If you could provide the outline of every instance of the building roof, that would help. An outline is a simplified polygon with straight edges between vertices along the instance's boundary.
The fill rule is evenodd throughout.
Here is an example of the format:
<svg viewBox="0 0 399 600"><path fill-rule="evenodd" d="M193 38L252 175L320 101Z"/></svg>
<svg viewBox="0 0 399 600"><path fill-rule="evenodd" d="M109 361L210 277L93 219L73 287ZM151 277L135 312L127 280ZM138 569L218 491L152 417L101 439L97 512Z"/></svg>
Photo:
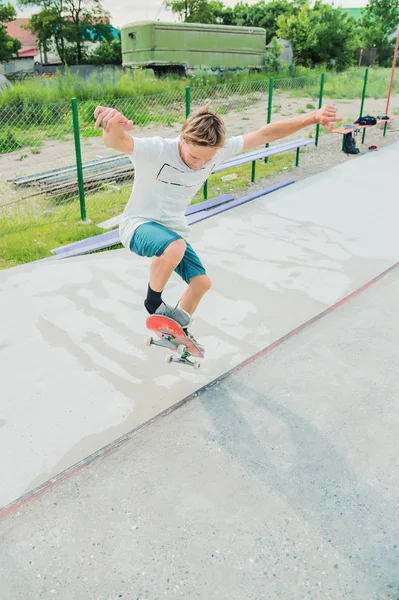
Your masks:
<svg viewBox="0 0 399 600"><path fill-rule="evenodd" d="M26 28L29 23L29 18L17 18L15 20L5 24L8 34L12 37L19 40L22 44L17 57L26 57L35 56L39 53L36 42L36 35Z"/></svg>
<svg viewBox="0 0 399 600"><path fill-rule="evenodd" d="M30 49L20 50L18 53L18 58L22 58L33 57L37 56L39 53L38 49L37 48L34 48Z"/></svg>

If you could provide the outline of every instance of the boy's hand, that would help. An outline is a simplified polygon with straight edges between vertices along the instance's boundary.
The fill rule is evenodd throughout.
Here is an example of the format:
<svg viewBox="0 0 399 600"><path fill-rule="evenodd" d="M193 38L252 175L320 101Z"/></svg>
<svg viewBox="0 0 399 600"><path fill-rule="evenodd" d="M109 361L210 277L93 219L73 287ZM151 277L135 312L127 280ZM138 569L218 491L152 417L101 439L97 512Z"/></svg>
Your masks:
<svg viewBox="0 0 399 600"><path fill-rule="evenodd" d="M129 120L121 113L115 109L101 106L97 106L94 112L94 117L97 119L94 126L95 130L99 128L101 123L103 124L103 128L105 132L109 133L112 127L116 125L120 127L125 131L129 131L133 129L133 122Z"/></svg>
<svg viewBox="0 0 399 600"><path fill-rule="evenodd" d="M316 111L316 123L319 123L321 126L331 132L334 126L334 123L342 121L342 119L337 117L335 107L332 105L326 105Z"/></svg>

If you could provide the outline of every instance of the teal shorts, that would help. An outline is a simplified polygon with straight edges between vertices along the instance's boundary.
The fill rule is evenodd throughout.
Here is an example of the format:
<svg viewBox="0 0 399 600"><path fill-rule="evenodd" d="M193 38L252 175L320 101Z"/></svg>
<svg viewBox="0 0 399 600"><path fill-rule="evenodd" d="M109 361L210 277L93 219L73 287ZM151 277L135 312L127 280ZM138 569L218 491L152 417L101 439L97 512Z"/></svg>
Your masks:
<svg viewBox="0 0 399 600"><path fill-rule="evenodd" d="M179 234L156 222L149 222L141 225L136 229L130 243L130 250L140 256L148 257L161 256L168 246L173 242L182 238ZM206 274L206 271L195 251L190 244L186 241L186 251L181 261L174 271L186 282L189 283L190 279L197 276Z"/></svg>

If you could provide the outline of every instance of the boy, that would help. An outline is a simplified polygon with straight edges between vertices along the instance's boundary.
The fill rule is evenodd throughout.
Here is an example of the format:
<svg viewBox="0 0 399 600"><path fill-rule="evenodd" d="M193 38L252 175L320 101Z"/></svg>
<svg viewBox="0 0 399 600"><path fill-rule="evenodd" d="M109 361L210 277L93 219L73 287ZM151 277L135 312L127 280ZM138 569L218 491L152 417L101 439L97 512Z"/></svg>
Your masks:
<svg viewBox="0 0 399 600"><path fill-rule="evenodd" d="M147 294L144 304L148 313L168 316L180 324L187 335L194 339L187 329L192 321L192 316L202 297L211 288L211 282L201 261L187 240L189 232L184 212L192 199L216 166L237 154L290 135L303 128L318 123L331 132L335 122L340 121L333 106L329 105L307 114L263 126L258 130L242 135L227 138L224 124L221 118L206 105L190 115L183 125L180 136L171 140L159 137L141 138L133 137L130 133L134 124L115 109L99 106L94 111L96 129L103 124L103 137L105 145L128 155L135 166L135 177L132 193L125 209L119 228L121 242L135 254L152 258ZM178 305L174 307L164 303L162 293L173 271L177 272L188 285Z"/></svg>

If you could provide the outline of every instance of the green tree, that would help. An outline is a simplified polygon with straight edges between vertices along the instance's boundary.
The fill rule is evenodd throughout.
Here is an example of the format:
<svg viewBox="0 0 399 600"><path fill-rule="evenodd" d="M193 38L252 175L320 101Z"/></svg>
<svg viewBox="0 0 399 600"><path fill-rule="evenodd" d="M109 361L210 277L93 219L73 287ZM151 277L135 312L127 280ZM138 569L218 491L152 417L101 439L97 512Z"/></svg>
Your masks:
<svg viewBox="0 0 399 600"><path fill-rule="evenodd" d="M369 0L368 4L361 12L361 18L359 22L361 29L361 40L364 47L369 48L376 47L378 51L377 56L381 65L385 63L384 58L392 58L392 54L394 45L393 37L399 24L399 0Z"/></svg>
<svg viewBox="0 0 399 600"><path fill-rule="evenodd" d="M101 0L19 0L20 5L37 6L42 9L30 21L30 29L38 35L38 39L48 49L50 42L54 43L63 64L82 63L85 57L84 41L99 39L101 29L109 18L110 14L101 7Z"/></svg>
<svg viewBox="0 0 399 600"><path fill-rule="evenodd" d="M253 18L251 11L251 6L246 3L238 2L233 8L233 24L240 26L254 26Z"/></svg>
<svg viewBox="0 0 399 600"><path fill-rule="evenodd" d="M120 38L109 41L104 41L93 51L88 55L88 60L90 64L101 65L113 64L118 65L122 63L121 41Z"/></svg>
<svg viewBox="0 0 399 600"><path fill-rule="evenodd" d="M180 20L185 21L192 13L197 2L197 0L165 0L163 4L168 9L172 12L178 14Z"/></svg>
<svg viewBox="0 0 399 600"><path fill-rule="evenodd" d="M29 23L29 29L36 34L38 46L43 52L45 56L51 50L55 48L62 62L66 64L65 45L65 41L63 35L63 18L59 11L56 7L46 7L32 16Z"/></svg>
<svg viewBox="0 0 399 600"><path fill-rule="evenodd" d="M64 0L66 5L68 26L66 30L66 39L76 47L76 55L78 65L82 61L83 53L83 42L96 39L97 35L96 24L100 23L102 19L108 19L111 15L101 7L101 0Z"/></svg>
<svg viewBox="0 0 399 600"><path fill-rule="evenodd" d="M233 9L228 7L223 7L221 11L219 11L215 10L215 14L217 15L218 21L220 24L227 25L235 25L234 20Z"/></svg>
<svg viewBox="0 0 399 600"><path fill-rule="evenodd" d="M272 71L276 73L280 71L283 67L283 63L280 58L282 51L282 47L278 42L276 37L273 38L271 47L267 49L266 54L265 63L265 67L268 72Z"/></svg>
<svg viewBox="0 0 399 600"><path fill-rule="evenodd" d="M288 17L298 13L302 4L302 0L291 2L287 0L272 0L268 2L261 0L257 3L252 5L245 4L241 2L235 5L233 11L233 23L237 25L258 27L262 27L266 29L266 43L268 44L277 34L278 27L277 22L278 17L282 15Z"/></svg>
<svg viewBox="0 0 399 600"><path fill-rule="evenodd" d="M288 39L292 44L294 51L294 59L297 64L308 66L313 66L319 64L325 64L329 67L335 67L339 70L343 70L352 64L354 60L354 54L359 42L354 19L348 15L346 11L321 2L317 0L313 8L307 3L302 6L298 13L288 17L283 15L278 18L278 35L283 38Z"/></svg>
<svg viewBox="0 0 399 600"><path fill-rule="evenodd" d="M14 7L9 4L3 4L1 0L0 1L0 62L6 62L16 55L21 46L19 40L15 39L8 35L8 33L4 23L13 21L16 17L16 13Z"/></svg>
<svg viewBox="0 0 399 600"><path fill-rule="evenodd" d="M223 23L225 9L222 1L216 0L167 0L163 3L168 9L177 14L182 21L186 22L209 23L215 23L219 24Z"/></svg>
<svg viewBox="0 0 399 600"><path fill-rule="evenodd" d="M243 2L239 2L232 8L224 6L223 2L218 0L166 0L164 4L182 20L186 22L211 23L230 25L258 27L266 28L268 44L276 35L277 29L277 17L280 15L287 15L295 14L299 9L304 0L295 0L293 3L288 0L272 0L268 2L261 0L256 4L252 5Z"/></svg>

